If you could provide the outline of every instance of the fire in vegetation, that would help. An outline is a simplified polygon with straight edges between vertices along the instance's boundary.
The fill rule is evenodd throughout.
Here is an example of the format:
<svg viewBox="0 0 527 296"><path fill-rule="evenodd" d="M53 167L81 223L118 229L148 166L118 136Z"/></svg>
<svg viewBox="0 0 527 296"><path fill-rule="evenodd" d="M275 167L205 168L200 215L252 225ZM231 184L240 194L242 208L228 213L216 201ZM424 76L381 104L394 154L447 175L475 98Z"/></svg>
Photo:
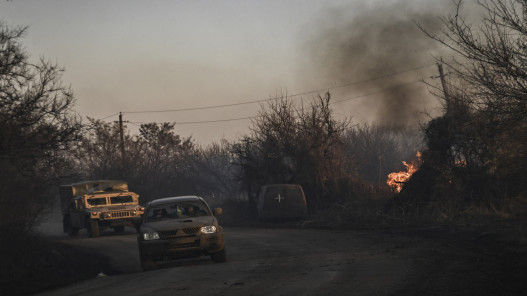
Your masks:
<svg viewBox="0 0 527 296"><path fill-rule="evenodd" d="M408 163L405 161L402 162L406 168L406 171L393 172L388 175L387 181L387 185L391 187L391 188L398 193L402 190L404 183L408 181L413 174L418 170L421 162L421 153L417 151L416 157L417 155L417 161L412 161Z"/></svg>

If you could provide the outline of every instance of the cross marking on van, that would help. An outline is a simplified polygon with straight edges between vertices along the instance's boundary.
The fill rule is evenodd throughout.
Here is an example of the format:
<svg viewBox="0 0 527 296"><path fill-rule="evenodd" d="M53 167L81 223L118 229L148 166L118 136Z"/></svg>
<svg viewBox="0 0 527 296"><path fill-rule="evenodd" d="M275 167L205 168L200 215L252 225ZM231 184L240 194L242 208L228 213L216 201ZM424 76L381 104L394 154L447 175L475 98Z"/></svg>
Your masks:
<svg viewBox="0 0 527 296"><path fill-rule="evenodd" d="M286 197L281 197L279 193L277 197L275 197L276 201L277 199L280 204L281 200L284 200L285 198Z"/></svg>

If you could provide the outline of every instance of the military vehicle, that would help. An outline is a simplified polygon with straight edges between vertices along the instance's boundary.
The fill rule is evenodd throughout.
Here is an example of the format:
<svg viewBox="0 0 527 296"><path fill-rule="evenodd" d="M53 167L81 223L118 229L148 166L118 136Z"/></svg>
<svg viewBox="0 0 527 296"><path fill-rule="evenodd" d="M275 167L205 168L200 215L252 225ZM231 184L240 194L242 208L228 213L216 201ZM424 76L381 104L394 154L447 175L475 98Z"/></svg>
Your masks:
<svg viewBox="0 0 527 296"><path fill-rule="evenodd" d="M80 230L86 228L90 237L96 237L100 235L100 232L107 228L112 228L117 232L124 232L126 226L133 227L138 229L144 212L144 207L139 205L139 195L133 192L128 191L128 185L125 181L103 180L89 181L60 186L60 197L63 219L63 230L71 236L77 235Z"/></svg>
<svg viewBox="0 0 527 296"><path fill-rule="evenodd" d="M301 186L296 184L270 184L262 186L257 203L258 216L260 220L299 220L307 217L307 205L303 190Z"/></svg>

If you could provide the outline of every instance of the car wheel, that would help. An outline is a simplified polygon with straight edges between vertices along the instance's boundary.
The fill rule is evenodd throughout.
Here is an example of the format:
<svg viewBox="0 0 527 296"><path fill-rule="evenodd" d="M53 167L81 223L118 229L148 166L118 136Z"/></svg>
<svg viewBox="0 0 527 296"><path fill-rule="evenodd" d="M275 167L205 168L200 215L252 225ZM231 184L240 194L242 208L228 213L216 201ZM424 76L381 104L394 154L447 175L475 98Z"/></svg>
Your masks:
<svg viewBox="0 0 527 296"><path fill-rule="evenodd" d="M97 220L90 220L88 223L88 228L89 236L92 237L98 237L100 234L99 225Z"/></svg>
<svg viewBox="0 0 527 296"><path fill-rule="evenodd" d="M123 225L118 226L114 227L114 231L118 233L121 233L125 231L125 226Z"/></svg>
<svg viewBox="0 0 527 296"><path fill-rule="evenodd" d="M147 271L154 270L157 268L157 264L154 260L148 259L141 259L141 267L143 271Z"/></svg>
<svg viewBox="0 0 527 296"><path fill-rule="evenodd" d="M224 248L222 251L215 253L211 254L211 257L213 261L219 263L226 262L226 251Z"/></svg>

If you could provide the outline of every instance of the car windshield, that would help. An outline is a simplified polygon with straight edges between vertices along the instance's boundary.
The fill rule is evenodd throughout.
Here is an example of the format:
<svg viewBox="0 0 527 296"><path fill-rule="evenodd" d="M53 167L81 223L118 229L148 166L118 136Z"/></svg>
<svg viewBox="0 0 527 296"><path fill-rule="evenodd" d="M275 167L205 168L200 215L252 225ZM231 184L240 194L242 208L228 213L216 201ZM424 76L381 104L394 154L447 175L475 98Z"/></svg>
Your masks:
<svg viewBox="0 0 527 296"><path fill-rule="evenodd" d="M128 203L132 203L133 201L133 200L132 196L128 195L124 196L114 196L110 198L112 204Z"/></svg>
<svg viewBox="0 0 527 296"><path fill-rule="evenodd" d="M97 198L88 198L87 201L88 205L93 206L106 205L107 202L105 197L101 197Z"/></svg>
<svg viewBox="0 0 527 296"><path fill-rule="evenodd" d="M210 211L207 206L200 201L186 201L184 202L157 205L149 209L146 218L146 222L150 222L162 220L177 219L182 219L195 217L202 216L211 216Z"/></svg>

